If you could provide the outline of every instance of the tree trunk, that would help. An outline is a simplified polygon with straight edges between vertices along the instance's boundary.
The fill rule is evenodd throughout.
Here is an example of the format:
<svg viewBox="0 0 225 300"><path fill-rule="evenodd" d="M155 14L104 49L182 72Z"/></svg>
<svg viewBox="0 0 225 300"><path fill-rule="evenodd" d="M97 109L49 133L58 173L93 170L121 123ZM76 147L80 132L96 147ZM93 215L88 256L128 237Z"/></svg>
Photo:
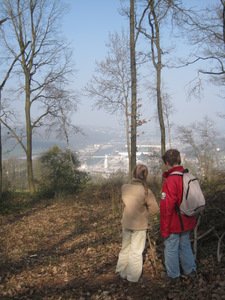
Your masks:
<svg viewBox="0 0 225 300"><path fill-rule="evenodd" d="M169 140L169 144L170 150L172 148L171 133L171 127L169 119L169 111L167 105L165 105L166 115L167 122L168 132Z"/></svg>
<svg viewBox="0 0 225 300"><path fill-rule="evenodd" d="M27 166L28 184L30 193L32 196L35 192L35 187L33 173L32 154L32 130L30 112L30 84L29 75L26 74L25 80L26 80L25 92L26 92L25 112L26 116L26 125L27 145L26 154L27 162Z"/></svg>
<svg viewBox="0 0 225 300"><path fill-rule="evenodd" d="M128 104L126 100L126 128L127 144L127 151L128 155L129 169L128 178L130 183L132 177L131 160L130 143L130 133L129 135L130 129L129 119L128 108Z"/></svg>
<svg viewBox="0 0 225 300"><path fill-rule="evenodd" d="M136 121L137 101L137 96L136 75L136 63L135 42L135 25L134 14L135 16L134 9L134 4L135 0L130 0L130 40L131 72L131 82L132 80L131 87L132 92L131 99L131 170L132 172L136 164L136 149L137 151L136 144Z"/></svg>
<svg viewBox="0 0 225 300"><path fill-rule="evenodd" d="M1 198L2 190L2 184L3 186L2 181L2 130L1 121L0 124L0 196ZM1 93L2 89L0 87L0 116L1 114Z"/></svg>
<svg viewBox="0 0 225 300"><path fill-rule="evenodd" d="M158 115L160 127L161 137L161 156L164 155L164 154L166 150L166 145L165 138L166 140L165 133L165 128L163 116L162 100L161 95L161 62L157 68L157 99Z"/></svg>
<svg viewBox="0 0 225 300"><path fill-rule="evenodd" d="M224 45L225 43L225 1L221 0L221 2L223 6L223 35Z"/></svg>
<svg viewBox="0 0 225 300"><path fill-rule="evenodd" d="M161 72L162 66L161 53L160 42L159 25L157 17L155 13L154 1L151 1L151 12L153 16L154 20L155 32L155 44L157 52L157 61L155 61L154 49L153 42L154 44L153 38L153 36L151 40L153 57L153 63L155 67L157 74L157 101L158 115L160 127L161 137L161 156L164 155L166 148L166 141L165 128L163 114L162 102L161 93ZM162 169L163 173L165 171L164 166L165 165L162 165ZM150 21L150 16L149 19Z"/></svg>

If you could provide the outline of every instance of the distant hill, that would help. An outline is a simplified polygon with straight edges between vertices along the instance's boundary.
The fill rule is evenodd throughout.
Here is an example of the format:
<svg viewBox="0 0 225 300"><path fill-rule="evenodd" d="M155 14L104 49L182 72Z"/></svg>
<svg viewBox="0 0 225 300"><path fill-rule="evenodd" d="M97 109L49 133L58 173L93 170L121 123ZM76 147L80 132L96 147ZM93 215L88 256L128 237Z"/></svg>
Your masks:
<svg viewBox="0 0 225 300"><path fill-rule="evenodd" d="M80 149L89 145L98 144L104 144L109 142L113 140L124 141L125 143L125 138L124 129L113 128L109 127L85 126L81 127L82 133L77 133L69 136L70 142L70 146L73 151L77 151ZM63 137L61 139L57 139L53 131L48 137L43 130L42 132L33 135L33 155L38 155L46 151L56 145L62 148L67 148L66 141ZM2 135L3 137L2 142L3 154L3 158L12 157L19 157L26 156L21 146L16 143L15 139L11 138L9 140L7 132L4 132L4 128ZM26 141L24 138L24 144Z"/></svg>
<svg viewBox="0 0 225 300"><path fill-rule="evenodd" d="M87 126L89 125L80 127L80 128L83 133L75 133L73 136L71 133L69 137L70 141L70 146L73 151L77 151L89 145L100 144L106 144L113 141L116 142L122 142L126 143L126 136L125 129L123 128L96 126ZM61 139L57 139L53 131L48 137L42 129L42 132L33 135L33 155L38 155L46 151L56 145L62 148L67 148L66 141L63 137ZM20 157L25 156L24 152L20 145L15 146L15 139L5 139L8 135L3 129L3 158L12 157ZM143 141L146 143L156 143L157 139L159 143L159 136L154 133L147 133L138 137L138 141ZM26 143L26 140L23 141Z"/></svg>
<svg viewBox="0 0 225 300"><path fill-rule="evenodd" d="M83 134L80 133L70 134L69 138L70 140L70 146L73 151L77 151L90 145L99 144L106 144L110 142L117 142L126 144L126 137L125 128L114 127L94 126L90 126L80 126L81 131L82 129ZM39 155L44 152L50 149L55 145L61 148L67 148L66 141L63 137L61 139L57 139L53 131L48 137L42 129L37 135L37 133L33 135L33 155ZM2 127L2 135L3 137L2 142L3 154L3 158L12 157L21 157L26 156L20 145L15 146L15 139L7 139L8 135L6 131ZM154 129L152 131L146 132L142 135L139 135L137 139L137 144L143 144L160 145L160 134L158 130ZM173 143L173 147L183 150L188 146L180 144L176 137L172 138ZM223 133L221 136L217 138L217 142L224 150L225 146L225 141ZM23 141L26 143L26 140Z"/></svg>

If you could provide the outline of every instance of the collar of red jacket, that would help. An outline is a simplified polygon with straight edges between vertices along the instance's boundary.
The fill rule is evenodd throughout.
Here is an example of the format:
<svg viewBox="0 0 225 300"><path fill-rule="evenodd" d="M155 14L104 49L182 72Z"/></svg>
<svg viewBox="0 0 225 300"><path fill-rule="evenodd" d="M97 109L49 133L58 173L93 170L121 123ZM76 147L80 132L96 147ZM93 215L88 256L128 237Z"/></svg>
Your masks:
<svg viewBox="0 0 225 300"><path fill-rule="evenodd" d="M166 178L173 172L176 171L183 172L184 170L183 166L179 165L177 166L175 166L170 169L167 171L163 173L163 177Z"/></svg>

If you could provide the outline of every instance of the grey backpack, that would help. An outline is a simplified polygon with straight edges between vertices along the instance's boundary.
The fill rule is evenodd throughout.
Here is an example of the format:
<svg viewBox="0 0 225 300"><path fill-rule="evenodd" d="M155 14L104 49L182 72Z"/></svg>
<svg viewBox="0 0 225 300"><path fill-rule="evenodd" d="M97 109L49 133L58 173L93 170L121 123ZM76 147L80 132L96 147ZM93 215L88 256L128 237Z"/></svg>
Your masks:
<svg viewBox="0 0 225 300"><path fill-rule="evenodd" d="M187 216L194 216L198 214L204 210L205 208L205 198L200 187L198 179L190 173L189 173L188 169L185 169L183 173L178 171L173 172L169 175L176 175L183 176L183 190L182 199L180 207L178 207L180 213Z"/></svg>

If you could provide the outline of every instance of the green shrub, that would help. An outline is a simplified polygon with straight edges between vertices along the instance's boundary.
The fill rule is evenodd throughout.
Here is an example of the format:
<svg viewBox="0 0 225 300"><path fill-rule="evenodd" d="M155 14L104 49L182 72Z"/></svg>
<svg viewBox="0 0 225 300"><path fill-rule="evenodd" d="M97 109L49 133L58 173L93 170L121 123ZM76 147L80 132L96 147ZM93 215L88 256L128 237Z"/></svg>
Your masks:
<svg viewBox="0 0 225 300"><path fill-rule="evenodd" d="M86 184L89 179L87 173L78 170L79 162L76 155L72 153L67 150L62 150L55 146L53 148L46 152L40 157L41 165L41 179L39 183L39 189L43 192L46 197L50 198L60 194L61 195L65 195L74 194L81 190Z"/></svg>

